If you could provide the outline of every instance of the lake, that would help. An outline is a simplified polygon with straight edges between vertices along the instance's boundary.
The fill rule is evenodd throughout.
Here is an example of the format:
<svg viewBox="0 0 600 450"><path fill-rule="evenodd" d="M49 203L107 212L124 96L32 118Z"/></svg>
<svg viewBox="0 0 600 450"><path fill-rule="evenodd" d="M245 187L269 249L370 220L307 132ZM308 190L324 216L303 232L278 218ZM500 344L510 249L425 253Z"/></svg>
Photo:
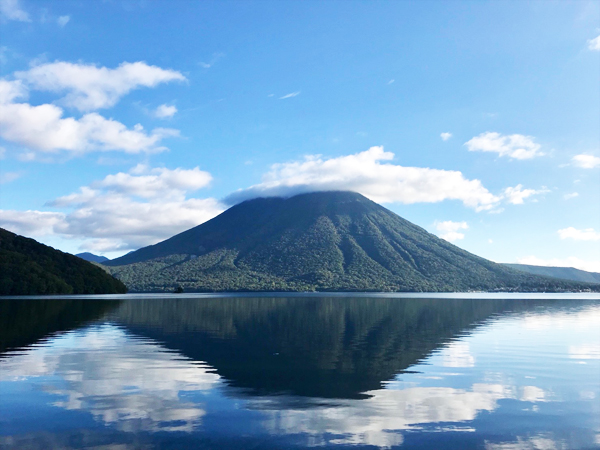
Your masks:
<svg viewBox="0 0 600 450"><path fill-rule="evenodd" d="M179 295L175 294L0 299L0 448L125 450L130 449L276 449L317 447L340 448L465 449L600 449L600 299L597 294L461 294L209 295Z"/></svg>

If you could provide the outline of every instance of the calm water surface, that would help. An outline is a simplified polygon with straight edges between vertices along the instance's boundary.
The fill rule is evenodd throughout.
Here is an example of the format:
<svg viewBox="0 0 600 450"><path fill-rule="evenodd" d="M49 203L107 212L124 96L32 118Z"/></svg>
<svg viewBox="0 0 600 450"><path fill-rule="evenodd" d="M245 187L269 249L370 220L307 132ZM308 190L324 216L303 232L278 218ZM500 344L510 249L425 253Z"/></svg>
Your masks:
<svg viewBox="0 0 600 450"><path fill-rule="evenodd" d="M438 449L600 449L600 301L597 296L500 296L449 298L392 298L388 296L173 297L127 296L104 299L63 298L20 300L0 299L0 448L125 450L130 449L232 448L272 449L312 447Z"/></svg>

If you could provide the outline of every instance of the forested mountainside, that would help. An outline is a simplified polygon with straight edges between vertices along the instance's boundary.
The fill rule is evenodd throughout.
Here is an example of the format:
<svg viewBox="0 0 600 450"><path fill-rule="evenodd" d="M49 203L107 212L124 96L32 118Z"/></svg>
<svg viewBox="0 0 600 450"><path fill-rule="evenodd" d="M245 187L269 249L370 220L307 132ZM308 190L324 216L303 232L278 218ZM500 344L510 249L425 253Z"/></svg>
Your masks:
<svg viewBox="0 0 600 450"><path fill-rule="evenodd" d="M600 283L600 273L584 271L570 267L553 267L530 265L505 263L504 265L514 269L533 274L552 277L569 280L594 283Z"/></svg>
<svg viewBox="0 0 600 450"><path fill-rule="evenodd" d="M123 283L93 264L73 255L65 253L42 244L32 239L17 235L0 227L0 295L32 295L55 294L93 294L124 293L128 290Z"/></svg>
<svg viewBox="0 0 600 450"><path fill-rule="evenodd" d="M317 192L286 198L259 198L236 205L209 221L155 245L149 246L105 263L113 274L135 292L171 291L179 286L188 291L521 291L560 291L599 290L600 286L527 274L476 256L430 233L361 195L353 192Z"/></svg>

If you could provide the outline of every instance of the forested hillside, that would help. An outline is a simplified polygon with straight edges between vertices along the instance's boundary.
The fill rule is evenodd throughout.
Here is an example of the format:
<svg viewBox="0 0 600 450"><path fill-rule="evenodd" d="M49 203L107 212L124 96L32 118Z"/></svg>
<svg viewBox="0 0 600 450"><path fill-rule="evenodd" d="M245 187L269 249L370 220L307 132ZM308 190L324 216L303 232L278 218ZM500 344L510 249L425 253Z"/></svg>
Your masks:
<svg viewBox="0 0 600 450"><path fill-rule="evenodd" d="M0 228L0 295L78 294L91 294L124 293L128 290L124 284L93 264L73 255L56 250L50 247Z"/></svg>
<svg viewBox="0 0 600 450"><path fill-rule="evenodd" d="M596 283L600 283L600 273L590 272L577 269L570 267L552 267L518 264L505 263L504 265L514 269L533 274L552 277L569 280Z"/></svg>

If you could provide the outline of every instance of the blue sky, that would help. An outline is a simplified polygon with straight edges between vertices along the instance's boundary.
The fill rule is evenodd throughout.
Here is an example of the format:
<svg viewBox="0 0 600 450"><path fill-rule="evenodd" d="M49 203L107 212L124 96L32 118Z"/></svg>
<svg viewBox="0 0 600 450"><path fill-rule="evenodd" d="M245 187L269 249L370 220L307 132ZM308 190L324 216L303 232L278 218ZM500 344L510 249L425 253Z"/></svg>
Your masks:
<svg viewBox="0 0 600 450"><path fill-rule="evenodd" d="M69 252L87 251L112 257L164 239L211 218L235 202L256 196L285 195L313 190L346 189L360 192L409 220L477 255L497 261L574 266L600 272L600 3L592 1L466 1L328 2L52 1L0 0L0 63L0 226Z"/></svg>

